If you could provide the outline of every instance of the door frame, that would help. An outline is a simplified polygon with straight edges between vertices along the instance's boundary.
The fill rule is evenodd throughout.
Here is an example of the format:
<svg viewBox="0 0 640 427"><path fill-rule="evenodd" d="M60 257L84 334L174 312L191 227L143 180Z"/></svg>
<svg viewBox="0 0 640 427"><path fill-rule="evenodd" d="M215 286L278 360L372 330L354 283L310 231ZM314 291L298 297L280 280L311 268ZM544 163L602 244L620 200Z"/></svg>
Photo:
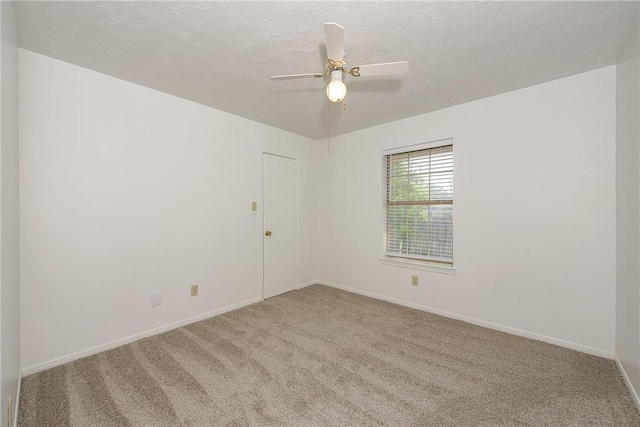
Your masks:
<svg viewBox="0 0 640 427"><path fill-rule="evenodd" d="M265 181L264 177L265 169L264 163L265 155L270 155L292 160L295 162L295 191L297 215L297 242L297 256L296 283L295 290L300 290L300 222L299 171L299 162L297 158L268 151L262 151L260 160L261 164L261 201L262 205L261 228L261 300L265 301L265 292L264 288L265 284L264 278L265 270L264 250L265 236Z"/></svg>

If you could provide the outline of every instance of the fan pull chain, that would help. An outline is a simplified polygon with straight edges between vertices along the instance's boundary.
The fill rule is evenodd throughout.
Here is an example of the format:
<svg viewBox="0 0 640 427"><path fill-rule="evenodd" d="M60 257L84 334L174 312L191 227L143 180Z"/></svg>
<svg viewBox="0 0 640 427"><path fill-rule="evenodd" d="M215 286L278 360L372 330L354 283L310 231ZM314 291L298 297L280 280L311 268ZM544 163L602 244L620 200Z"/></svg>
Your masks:
<svg viewBox="0 0 640 427"><path fill-rule="evenodd" d="M330 110L331 104L330 106L330 101L327 97L327 153L329 156L330 152Z"/></svg>

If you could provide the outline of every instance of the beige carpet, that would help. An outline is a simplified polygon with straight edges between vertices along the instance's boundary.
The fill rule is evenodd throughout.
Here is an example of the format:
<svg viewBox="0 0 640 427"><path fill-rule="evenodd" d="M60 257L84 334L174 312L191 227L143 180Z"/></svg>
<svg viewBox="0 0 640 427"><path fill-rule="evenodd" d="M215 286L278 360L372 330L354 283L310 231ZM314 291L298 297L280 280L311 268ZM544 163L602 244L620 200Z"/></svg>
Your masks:
<svg viewBox="0 0 640 427"><path fill-rule="evenodd" d="M286 425L290 426L459 425L476 426L557 425L640 426L640 417L613 361L518 337L323 286L317 285L269 299L260 303L26 377L22 384L19 418L19 426L125 426Z"/></svg>

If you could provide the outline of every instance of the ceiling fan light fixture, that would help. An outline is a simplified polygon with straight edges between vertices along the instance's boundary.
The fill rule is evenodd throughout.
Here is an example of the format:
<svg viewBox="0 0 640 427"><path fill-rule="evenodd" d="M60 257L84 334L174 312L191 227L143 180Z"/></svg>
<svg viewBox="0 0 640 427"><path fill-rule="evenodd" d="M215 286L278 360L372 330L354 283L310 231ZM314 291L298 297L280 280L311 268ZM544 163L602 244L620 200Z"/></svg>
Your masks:
<svg viewBox="0 0 640 427"><path fill-rule="evenodd" d="M326 89L327 96L329 100L335 103L341 102L345 98L347 90L345 84L342 79L342 72L339 70L334 70L331 74L331 80Z"/></svg>
<svg viewBox="0 0 640 427"><path fill-rule="evenodd" d="M344 57L345 53L344 44L344 28L334 22L326 22L324 27L326 46L326 54L327 62L323 73L294 74L271 76L271 80L277 81L284 80L315 78L322 78L326 77L330 74L330 81L326 88L326 93L329 100L335 103L340 103L345 98L347 91L343 78L345 73L355 78L377 76L399 76L404 74L409 70L409 65L407 61L359 65L351 68L350 70L344 70L348 62Z"/></svg>

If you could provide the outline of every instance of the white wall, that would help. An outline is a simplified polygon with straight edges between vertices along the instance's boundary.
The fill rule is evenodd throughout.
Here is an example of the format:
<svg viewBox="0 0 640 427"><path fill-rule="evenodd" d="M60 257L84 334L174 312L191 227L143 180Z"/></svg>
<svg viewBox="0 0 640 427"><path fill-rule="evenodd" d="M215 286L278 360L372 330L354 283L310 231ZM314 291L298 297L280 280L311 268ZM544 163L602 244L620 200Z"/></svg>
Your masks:
<svg viewBox="0 0 640 427"><path fill-rule="evenodd" d="M615 67L609 67L330 139L330 155L325 147L318 150L320 178L318 206L319 274L322 281L484 322L500 325L511 332L547 337L551 341L596 354L612 357L614 346L615 290L615 74ZM455 163L454 248L455 276L380 264L383 227L381 151L389 148L443 139L453 138ZM419 276L420 286L411 287L411 275ZM358 112L346 111L343 120Z"/></svg>
<svg viewBox="0 0 640 427"><path fill-rule="evenodd" d="M0 318L0 350L1 406L0 424L4 426L7 422L7 398L12 397L14 408L17 401L18 383L20 371L20 296L19 225L18 141L18 59L16 29L12 2L3 1L0 5L0 27L1 36L0 59L0 178L1 193L0 200Z"/></svg>
<svg viewBox="0 0 640 427"><path fill-rule="evenodd" d="M615 352L627 379L637 396L640 395L640 218L640 72L638 36L627 47L623 61L617 65L616 92L617 131L616 172L616 245L617 259L616 280L617 284L616 299L616 329Z"/></svg>
<svg viewBox="0 0 640 427"><path fill-rule="evenodd" d="M22 331L23 346L22 363L26 373L47 366L47 362L178 321L261 297L262 261L262 150L290 156L299 160L300 189L301 283L313 280L317 274L313 266L313 232L315 177L312 147L317 143L302 137L28 51L20 50L21 211ZM163 306L150 308L150 292L163 291ZM190 298L189 285L199 283L199 297ZM259 201L259 212L251 212L251 201Z"/></svg>

